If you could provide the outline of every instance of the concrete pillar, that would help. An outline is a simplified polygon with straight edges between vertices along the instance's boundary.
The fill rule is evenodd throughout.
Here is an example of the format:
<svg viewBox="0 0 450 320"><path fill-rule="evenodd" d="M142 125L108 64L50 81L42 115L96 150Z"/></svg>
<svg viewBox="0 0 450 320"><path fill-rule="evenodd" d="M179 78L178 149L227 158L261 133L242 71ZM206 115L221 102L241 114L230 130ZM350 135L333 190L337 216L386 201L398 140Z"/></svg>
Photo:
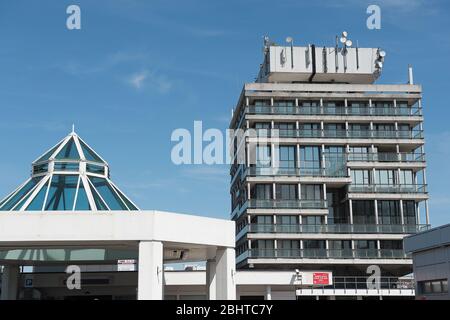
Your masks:
<svg viewBox="0 0 450 320"><path fill-rule="evenodd" d="M210 300L216 300L216 294L217 290L216 283L216 263L215 259L211 259L206 261L206 287L207 299Z"/></svg>
<svg viewBox="0 0 450 320"><path fill-rule="evenodd" d="M17 299L19 283L20 271L18 265L5 265L3 269L2 279L1 292L1 300L15 300Z"/></svg>
<svg viewBox="0 0 450 320"><path fill-rule="evenodd" d="M139 253L138 276L138 300L163 300L163 246L162 242L154 241L141 241L139 244Z"/></svg>
<svg viewBox="0 0 450 320"><path fill-rule="evenodd" d="M272 300L271 287L269 284L267 287L266 285L266 289L265 300Z"/></svg>
<svg viewBox="0 0 450 320"><path fill-rule="evenodd" d="M221 300L235 300L236 298L235 268L235 250L231 248L218 248L216 254L216 299Z"/></svg>

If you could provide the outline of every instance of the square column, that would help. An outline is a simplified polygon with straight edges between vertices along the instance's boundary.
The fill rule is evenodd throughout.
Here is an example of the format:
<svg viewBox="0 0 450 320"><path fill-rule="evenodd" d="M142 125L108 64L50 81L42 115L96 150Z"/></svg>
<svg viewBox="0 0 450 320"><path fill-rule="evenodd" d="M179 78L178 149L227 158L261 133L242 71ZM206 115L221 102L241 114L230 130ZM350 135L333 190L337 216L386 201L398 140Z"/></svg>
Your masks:
<svg viewBox="0 0 450 320"><path fill-rule="evenodd" d="M216 293L217 289L216 282L216 261L212 259L206 261L206 289L207 299L210 300L216 300Z"/></svg>
<svg viewBox="0 0 450 320"><path fill-rule="evenodd" d="M216 281L216 299L221 300L235 300L236 298L235 268L235 250L232 248L218 248L216 254Z"/></svg>
<svg viewBox="0 0 450 320"><path fill-rule="evenodd" d="M138 300L163 300L163 246L162 242L154 241L140 241L139 246L138 273Z"/></svg>
<svg viewBox="0 0 450 320"><path fill-rule="evenodd" d="M3 269L1 289L1 300L17 300L20 271L18 265L5 265Z"/></svg>

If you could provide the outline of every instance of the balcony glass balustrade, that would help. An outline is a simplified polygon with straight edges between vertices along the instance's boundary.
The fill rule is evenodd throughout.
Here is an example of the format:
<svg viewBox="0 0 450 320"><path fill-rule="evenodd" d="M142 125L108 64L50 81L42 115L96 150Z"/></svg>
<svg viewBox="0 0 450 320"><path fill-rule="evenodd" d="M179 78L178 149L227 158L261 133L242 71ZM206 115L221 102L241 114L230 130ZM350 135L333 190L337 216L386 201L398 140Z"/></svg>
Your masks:
<svg viewBox="0 0 450 320"><path fill-rule="evenodd" d="M255 134L259 137L270 137L293 138L339 138L362 139L423 139L423 130L335 130L305 129L257 129Z"/></svg>
<svg viewBox="0 0 450 320"><path fill-rule="evenodd" d="M250 114L267 114L274 115L272 114L291 115L337 115L341 116L345 115L350 116L422 116L422 110L416 106L410 107L373 108L365 107L329 107L325 106L321 107L319 106L307 107L285 106L246 106L246 112Z"/></svg>
<svg viewBox="0 0 450 320"><path fill-rule="evenodd" d="M281 209L326 209L327 205L326 201L321 199L315 200L276 200L270 199L266 200L254 199L250 199L248 202L248 208L265 208L276 209L280 208Z"/></svg>
<svg viewBox="0 0 450 320"><path fill-rule="evenodd" d="M428 225L403 225L391 224L387 225L377 224L379 225L371 224L324 224L318 225L296 224L292 224L288 225L284 224L249 224L246 232L253 233L342 233L346 234L351 233L357 233L366 234L370 233L397 234L413 234L427 230L431 227Z"/></svg>
<svg viewBox="0 0 450 320"><path fill-rule="evenodd" d="M348 192L361 193L427 193L426 185L422 184L399 184L395 185L383 184L372 184L368 185L356 184L349 184L348 187Z"/></svg>
<svg viewBox="0 0 450 320"><path fill-rule="evenodd" d="M245 176L303 176L326 177L347 177L348 173L345 167L343 165L342 168L291 168L269 167L251 167L246 170Z"/></svg>
<svg viewBox="0 0 450 320"><path fill-rule="evenodd" d="M349 153L347 156L347 161L367 161L390 162L425 162L425 154L421 153L397 153L393 152L391 153L387 152L383 152L373 153Z"/></svg>
<svg viewBox="0 0 450 320"><path fill-rule="evenodd" d="M323 249L263 249L256 248L248 250L248 258L262 258L269 259L273 258L290 259L410 259L410 255L405 253L403 249Z"/></svg>

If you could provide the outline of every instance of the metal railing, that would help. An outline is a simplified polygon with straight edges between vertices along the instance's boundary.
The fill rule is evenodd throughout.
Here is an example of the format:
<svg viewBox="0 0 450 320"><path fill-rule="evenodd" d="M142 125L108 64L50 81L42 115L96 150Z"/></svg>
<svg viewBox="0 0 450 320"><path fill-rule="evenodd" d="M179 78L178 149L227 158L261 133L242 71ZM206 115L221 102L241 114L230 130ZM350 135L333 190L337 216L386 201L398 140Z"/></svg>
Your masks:
<svg viewBox="0 0 450 320"><path fill-rule="evenodd" d="M369 152L365 153L363 152L361 153L348 153L347 157L348 161L367 161L390 162L425 162L425 153L407 153L403 152L399 153L391 152L381 152L375 153Z"/></svg>
<svg viewBox="0 0 450 320"><path fill-rule="evenodd" d="M406 278L404 279L396 277L380 277L376 284L375 282L367 277L336 276L334 276L333 281L331 285L314 285L314 289L345 289L350 290L363 289L369 289L368 282L372 285L376 285L380 289L399 289L414 290L415 286L414 279Z"/></svg>
<svg viewBox="0 0 450 320"><path fill-rule="evenodd" d="M298 258L305 259L409 259L410 255L405 253L404 250L398 249L322 249L266 249L254 248L249 250L248 258L281 258L294 259Z"/></svg>
<svg viewBox="0 0 450 320"><path fill-rule="evenodd" d="M346 130L324 129L325 130L317 129L256 129L256 135L259 137L270 137L293 138L331 138L372 139L423 139L423 130Z"/></svg>
<svg viewBox="0 0 450 320"><path fill-rule="evenodd" d="M324 107L317 106L307 107L299 106L301 107L291 106L247 106L247 113L252 114L268 114L297 115L332 115L363 116L422 116L422 109L415 106L411 107L397 107L383 108L371 107L373 108L365 107L352 107L350 106L346 108L341 106L322 106Z"/></svg>
<svg viewBox="0 0 450 320"><path fill-rule="evenodd" d="M348 173L346 168L336 169L338 168L292 168L270 167L251 167L246 169L245 176L256 176L305 176L328 177L348 177Z"/></svg>
<svg viewBox="0 0 450 320"><path fill-rule="evenodd" d="M349 184L348 187L348 192L361 193L427 193L426 184L399 184L395 185L383 184L374 184L370 185L356 184Z"/></svg>
<svg viewBox="0 0 450 320"><path fill-rule="evenodd" d="M256 223L248 225L247 232L254 233L346 233L344 234L353 233L358 233L365 234L372 233L395 234L413 234L430 229L430 225L423 224L413 225L389 224L331 224L312 225L304 224L261 224Z"/></svg>
<svg viewBox="0 0 450 320"><path fill-rule="evenodd" d="M270 199L266 200L254 199L250 199L248 207L251 208L264 208L279 209L277 208L286 209L327 209L327 202L324 200L272 200Z"/></svg>

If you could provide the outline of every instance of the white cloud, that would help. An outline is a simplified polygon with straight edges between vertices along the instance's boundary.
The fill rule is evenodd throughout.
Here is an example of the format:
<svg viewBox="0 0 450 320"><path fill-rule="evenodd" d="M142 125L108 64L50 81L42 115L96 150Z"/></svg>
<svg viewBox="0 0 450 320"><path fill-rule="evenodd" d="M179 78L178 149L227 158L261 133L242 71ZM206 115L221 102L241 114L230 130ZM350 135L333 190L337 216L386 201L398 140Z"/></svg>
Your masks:
<svg viewBox="0 0 450 320"><path fill-rule="evenodd" d="M129 80L129 83L134 87L137 89L141 89L144 81L145 81L148 75L147 71L141 71L143 72L136 73L131 76Z"/></svg>
<svg viewBox="0 0 450 320"><path fill-rule="evenodd" d="M135 73L128 77L127 82L133 87L138 90L145 88L151 89L156 91L162 94L164 94L168 92L172 89L173 85L172 81L168 77L164 75L155 73L148 70L142 70L142 71Z"/></svg>

